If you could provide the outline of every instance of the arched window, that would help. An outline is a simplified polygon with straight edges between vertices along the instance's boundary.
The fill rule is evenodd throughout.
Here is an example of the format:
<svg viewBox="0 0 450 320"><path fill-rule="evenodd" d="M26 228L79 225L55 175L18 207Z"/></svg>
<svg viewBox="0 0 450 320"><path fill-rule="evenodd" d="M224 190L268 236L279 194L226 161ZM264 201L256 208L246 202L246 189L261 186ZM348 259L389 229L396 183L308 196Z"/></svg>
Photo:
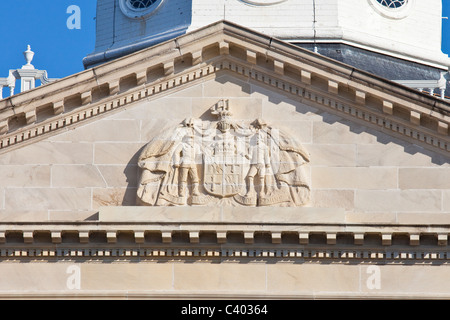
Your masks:
<svg viewBox="0 0 450 320"><path fill-rule="evenodd" d="M377 0L380 4L388 8L399 8L406 4L407 4L408 0Z"/></svg>
<svg viewBox="0 0 450 320"><path fill-rule="evenodd" d="M145 9L149 7L157 1L155 0L128 0L130 6L135 9Z"/></svg>
<svg viewBox="0 0 450 320"><path fill-rule="evenodd" d="M160 6L164 0L120 0L120 7L123 13L128 17L137 19L142 18L146 18L156 11Z"/></svg>

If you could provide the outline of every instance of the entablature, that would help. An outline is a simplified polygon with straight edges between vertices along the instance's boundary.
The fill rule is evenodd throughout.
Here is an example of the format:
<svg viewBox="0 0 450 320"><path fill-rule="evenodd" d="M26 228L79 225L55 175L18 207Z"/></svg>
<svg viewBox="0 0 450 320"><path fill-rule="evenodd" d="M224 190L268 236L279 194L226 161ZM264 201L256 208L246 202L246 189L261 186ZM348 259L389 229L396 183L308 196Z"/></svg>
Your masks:
<svg viewBox="0 0 450 320"><path fill-rule="evenodd" d="M100 210L99 220L72 223L66 222L45 222L41 223L23 222L0 223L0 260L53 259L174 259L301 259L305 261L327 261L344 262L349 260L363 262L406 263L425 263L430 262L448 263L450 259L450 250L447 245L450 232L450 224L424 224L406 215L396 217L401 223L386 220L368 224L341 209L307 208L277 208L271 211L266 208L196 207L105 207Z"/></svg>

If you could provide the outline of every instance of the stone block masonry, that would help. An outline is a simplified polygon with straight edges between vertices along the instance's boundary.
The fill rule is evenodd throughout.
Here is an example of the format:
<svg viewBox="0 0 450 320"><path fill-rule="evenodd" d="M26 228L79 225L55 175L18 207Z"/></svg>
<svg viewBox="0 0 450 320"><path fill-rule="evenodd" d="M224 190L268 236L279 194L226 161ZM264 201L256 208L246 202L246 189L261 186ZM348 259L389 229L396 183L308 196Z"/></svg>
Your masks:
<svg viewBox="0 0 450 320"><path fill-rule="evenodd" d="M209 117L205 112L226 94L235 111L235 118L240 121L262 118L297 138L311 153L310 175L311 179L312 201L308 206L317 207L332 207L341 206L354 214L369 212L380 214L396 212L417 212L438 213L448 212L449 195L446 176L448 164L444 156L423 150L414 144L390 137L386 134L323 111L318 106L308 106L304 101L291 99L273 92L253 81L248 82L225 72L216 78L171 94L156 100L140 102L112 115L1 155L0 186L5 199L0 211L2 221L13 219L22 220L21 215L28 217L34 209L46 220L65 219L74 212L76 219L83 220L96 213L102 205L134 205L136 201L136 191L139 172L137 157L147 142L163 130L176 126L186 117Z"/></svg>

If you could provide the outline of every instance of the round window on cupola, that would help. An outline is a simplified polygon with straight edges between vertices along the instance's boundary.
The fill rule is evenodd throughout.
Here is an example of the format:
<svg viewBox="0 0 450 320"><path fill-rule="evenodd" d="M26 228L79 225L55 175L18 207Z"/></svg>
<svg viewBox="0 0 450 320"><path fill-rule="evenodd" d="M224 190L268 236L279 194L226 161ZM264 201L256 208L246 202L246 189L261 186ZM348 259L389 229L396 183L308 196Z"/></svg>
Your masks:
<svg viewBox="0 0 450 320"><path fill-rule="evenodd" d="M149 7L157 1L155 0L129 0L128 2L132 9L145 9Z"/></svg>
<svg viewBox="0 0 450 320"><path fill-rule="evenodd" d="M164 0L120 0L120 6L121 10L127 17L137 19L142 18L146 18L157 10Z"/></svg>
<svg viewBox="0 0 450 320"><path fill-rule="evenodd" d="M395 8L399 8L407 4L408 0L377 0L380 4L388 8L394 9Z"/></svg>
<svg viewBox="0 0 450 320"><path fill-rule="evenodd" d="M369 0L369 2L375 10L377 12L383 16L387 18L396 19L402 19L408 16L415 0Z"/></svg>

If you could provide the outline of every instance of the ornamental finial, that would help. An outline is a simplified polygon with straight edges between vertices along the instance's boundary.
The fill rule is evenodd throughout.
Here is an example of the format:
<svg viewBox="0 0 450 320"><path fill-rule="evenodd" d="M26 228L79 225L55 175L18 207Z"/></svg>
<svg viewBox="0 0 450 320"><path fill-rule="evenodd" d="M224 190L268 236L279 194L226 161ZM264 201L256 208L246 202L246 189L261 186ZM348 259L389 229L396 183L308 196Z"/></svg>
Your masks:
<svg viewBox="0 0 450 320"><path fill-rule="evenodd" d="M31 60L32 62L34 56L34 52L32 51L31 50L31 46L29 45L27 45L27 50L23 52L26 62L26 66L32 66L31 64Z"/></svg>

